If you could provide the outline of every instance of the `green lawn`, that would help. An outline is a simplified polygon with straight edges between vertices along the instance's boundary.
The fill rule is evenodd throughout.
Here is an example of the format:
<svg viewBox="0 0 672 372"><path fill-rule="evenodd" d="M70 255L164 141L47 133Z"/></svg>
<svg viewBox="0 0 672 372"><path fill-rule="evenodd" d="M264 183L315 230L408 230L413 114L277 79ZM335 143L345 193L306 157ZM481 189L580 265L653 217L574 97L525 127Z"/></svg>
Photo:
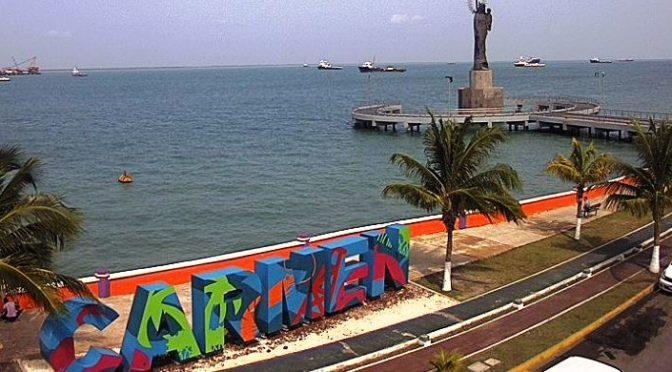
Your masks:
<svg viewBox="0 0 672 372"><path fill-rule="evenodd" d="M474 362L494 358L500 360L500 364L489 371L506 371L528 360L569 337L592 323L641 291L653 282L651 277L645 273L637 276L595 299L539 327L529 331L511 340L472 357L464 364L469 365Z"/></svg>
<svg viewBox="0 0 672 372"><path fill-rule="evenodd" d="M650 218L637 219L623 212L618 212L586 223L582 227L582 237L580 241L573 240L574 230L572 230L522 246L492 257L465 265L454 269L452 282L453 290L448 295L460 301L466 300L533 274L585 252L636 229L650 222ZM441 293L443 271L420 278L415 282Z"/></svg>

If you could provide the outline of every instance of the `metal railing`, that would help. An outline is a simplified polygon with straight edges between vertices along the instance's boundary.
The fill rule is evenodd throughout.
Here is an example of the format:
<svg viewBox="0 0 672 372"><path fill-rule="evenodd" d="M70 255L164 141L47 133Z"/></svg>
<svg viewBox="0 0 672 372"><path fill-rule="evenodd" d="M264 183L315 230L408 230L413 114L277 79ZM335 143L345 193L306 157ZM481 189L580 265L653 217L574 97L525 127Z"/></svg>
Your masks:
<svg viewBox="0 0 672 372"><path fill-rule="evenodd" d="M672 122L672 113L651 112L643 111L624 110L612 109L602 109L599 115L601 116L623 118L642 120L648 121L651 118L655 120L665 121Z"/></svg>

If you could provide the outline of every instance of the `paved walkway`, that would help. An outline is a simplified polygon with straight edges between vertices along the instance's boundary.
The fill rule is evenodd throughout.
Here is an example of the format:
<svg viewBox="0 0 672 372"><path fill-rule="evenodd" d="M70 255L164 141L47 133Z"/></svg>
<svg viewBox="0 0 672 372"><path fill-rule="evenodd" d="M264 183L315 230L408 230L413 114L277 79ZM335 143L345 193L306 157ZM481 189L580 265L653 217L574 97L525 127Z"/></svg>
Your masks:
<svg viewBox="0 0 672 372"><path fill-rule="evenodd" d="M454 265L460 265L493 256L509 250L574 228L576 206L561 208L531 216L525 221L518 224L512 223L502 223L456 231L454 235L455 248L453 254ZM441 233L414 238L411 245L411 265L410 274L411 280L430 274L443 271L443 263L445 258L446 240L446 233ZM611 213L603 209L598 217L602 217ZM585 218L585 222L592 221L595 217Z"/></svg>
<svg viewBox="0 0 672 372"><path fill-rule="evenodd" d="M368 354L416 338L420 335L453 325L459 322L490 311L532 293L536 292L581 272L585 269L628 250L652 236L652 226L645 228L614 241L555 268L502 288L472 300L430 314L362 335L273 359L236 368L240 371L279 370L287 371L304 370L311 370L338 363L359 356ZM672 219L668 219L663 225L663 231L672 227ZM405 365L403 370L408 370Z"/></svg>

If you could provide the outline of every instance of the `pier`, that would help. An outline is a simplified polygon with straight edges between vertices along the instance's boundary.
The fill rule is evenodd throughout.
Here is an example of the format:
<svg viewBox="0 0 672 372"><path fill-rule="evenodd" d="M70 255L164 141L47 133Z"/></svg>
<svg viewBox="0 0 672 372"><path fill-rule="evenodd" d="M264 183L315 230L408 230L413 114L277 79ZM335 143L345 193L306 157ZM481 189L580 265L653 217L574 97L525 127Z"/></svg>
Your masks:
<svg viewBox="0 0 672 372"><path fill-rule="evenodd" d="M471 118L472 123L490 127L494 125L506 125L509 131L528 130L532 129L574 135L584 135L607 138L616 138L620 140L631 140L634 134L633 122L637 120L645 124L651 118L658 123L672 120L672 114L648 112L604 110L599 104L590 100L553 98L539 101L524 111L521 104L512 110L500 109L455 110L433 114L437 119L450 120L463 124L467 118ZM355 108L352 113L353 126L356 128L389 131L399 131L420 132L421 127L428 125L431 121L429 113L417 113L405 112L401 104L380 104L363 106Z"/></svg>

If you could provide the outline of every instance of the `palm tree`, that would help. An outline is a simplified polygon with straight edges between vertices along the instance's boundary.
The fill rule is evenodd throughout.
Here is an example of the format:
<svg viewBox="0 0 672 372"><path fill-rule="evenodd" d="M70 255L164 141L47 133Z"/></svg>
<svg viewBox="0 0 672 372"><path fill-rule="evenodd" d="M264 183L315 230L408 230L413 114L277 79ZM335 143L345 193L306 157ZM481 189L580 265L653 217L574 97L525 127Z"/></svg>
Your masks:
<svg viewBox="0 0 672 372"><path fill-rule="evenodd" d="M430 360L430 362L438 372L462 372L466 370L464 363L464 357L459 354L446 352L445 350L441 350L440 353L436 354L433 359Z"/></svg>
<svg viewBox="0 0 672 372"><path fill-rule="evenodd" d="M505 134L498 128L483 128L476 130L470 137L468 121L461 125L450 121L445 122L440 119L438 124L431 113L431 122L423 141L426 160L425 165L406 154L393 154L390 160L401 168L406 177L417 183L396 183L385 186L382 196L403 199L409 204L429 211L440 210L442 215L442 221L447 231L447 239L443 291L452 290L451 279L453 236L457 219L470 211L480 212L490 220L496 216L503 216L508 221L517 221L525 216L518 201L510 194L510 190L521 189L521 182L516 171L507 164L498 164L486 170L481 169L499 143L504 142Z"/></svg>
<svg viewBox="0 0 672 372"><path fill-rule="evenodd" d="M35 182L35 174L41 163L37 158L29 158L26 162L20 163L21 153L16 147L0 147L0 291L7 293L25 292L39 307L50 313L64 311L62 290L68 290L76 295L92 297L92 295L83 283L74 278L52 271L54 255L65 247L66 241L75 237L81 229L82 217L78 211L64 205L60 197L48 194L37 193ZM30 185L35 192L30 192Z"/></svg>
<svg viewBox="0 0 672 372"><path fill-rule="evenodd" d="M627 178L610 184L608 190L611 194L607 197L607 206L626 211L638 217L642 217L651 212L654 231L653 251L649 270L653 273L658 273L660 269L660 238L662 217L668 207L672 206L672 124L666 124L656 125L651 119L648 132L639 124L635 122L635 146L639 156L639 167L619 160L616 165L616 170L619 175Z"/></svg>
<svg viewBox="0 0 672 372"><path fill-rule="evenodd" d="M572 149L569 158L559 154L547 165L547 172L557 177L563 181L574 183L576 190L576 199L577 205L575 239L580 240L584 194L602 182L606 181L613 171L614 159L610 154L598 154L596 149L591 141L588 147L584 150L580 141L573 137L571 145Z"/></svg>

